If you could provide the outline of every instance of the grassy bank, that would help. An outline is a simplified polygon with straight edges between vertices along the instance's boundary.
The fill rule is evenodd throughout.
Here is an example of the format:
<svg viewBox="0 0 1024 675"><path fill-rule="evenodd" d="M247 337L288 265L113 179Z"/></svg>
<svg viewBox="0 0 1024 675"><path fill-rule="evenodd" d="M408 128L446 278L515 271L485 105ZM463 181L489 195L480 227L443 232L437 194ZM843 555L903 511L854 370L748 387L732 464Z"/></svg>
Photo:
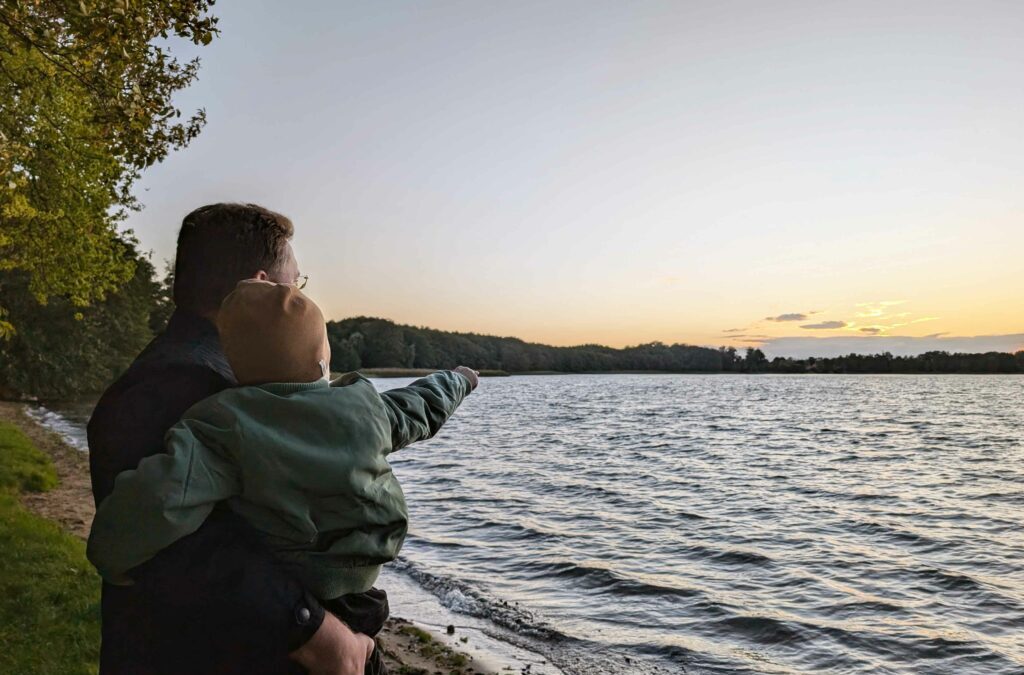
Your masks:
<svg viewBox="0 0 1024 675"><path fill-rule="evenodd" d="M65 532L55 523L29 512L20 502L23 495L49 490L57 486L57 475L51 462L16 426L0 421L0 672L24 675L96 673L100 640L99 623L99 581L85 556L85 546L81 540Z"/></svg>

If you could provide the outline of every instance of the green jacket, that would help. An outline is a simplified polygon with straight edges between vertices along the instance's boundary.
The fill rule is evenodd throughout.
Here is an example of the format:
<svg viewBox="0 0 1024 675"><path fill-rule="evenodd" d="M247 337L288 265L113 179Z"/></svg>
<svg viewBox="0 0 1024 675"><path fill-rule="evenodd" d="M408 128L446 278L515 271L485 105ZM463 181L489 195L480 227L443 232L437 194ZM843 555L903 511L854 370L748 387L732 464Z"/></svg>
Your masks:
<svg viewBox="0 0 1024 675"><path fill-rule="evenodd" d="M166 435L167 453L144 458L137 469L118 474L113 491L99 506L87 545L88 558L110 583L129 584L128 571L153 557L157 552L199 528L217 503L224 502L256 528L281 560L310 591L324 600L370 589L383 564L396 558L406 535L408 515L403 493L386 458L391 452L434 435L471 390L468 379L458 374L443 370L402 388L379 393L367 379L353 374L333 383L281 383L228 389L194 405Z"/></svg>

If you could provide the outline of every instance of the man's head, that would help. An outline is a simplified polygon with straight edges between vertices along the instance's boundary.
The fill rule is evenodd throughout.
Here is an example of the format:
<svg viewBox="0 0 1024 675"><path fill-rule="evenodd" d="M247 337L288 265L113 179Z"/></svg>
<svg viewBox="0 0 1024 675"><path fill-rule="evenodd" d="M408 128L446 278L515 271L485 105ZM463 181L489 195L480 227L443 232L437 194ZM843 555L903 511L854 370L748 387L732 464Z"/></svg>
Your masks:
<svg viewBox="0 0 1024 675"><path fill-rule="evenodd" d="M184 218L178 238L174 277L173 297L176 307L206 316L214 316L226 296L244 279L257 279L293 285L299 276L298 267L289 242L295 229L287 217L254 204L219 203L198 208Z"/></svg>
<svg viewBox="0 0 1024 675"><path fill-rule="evenodd" d="M294 286L255 280L244 280L225 298L217 317L217 325L224 351L239 384L254 385L276 382L306 383L321 379L330 361L330 351L323 314L317 305Z"/></svg>

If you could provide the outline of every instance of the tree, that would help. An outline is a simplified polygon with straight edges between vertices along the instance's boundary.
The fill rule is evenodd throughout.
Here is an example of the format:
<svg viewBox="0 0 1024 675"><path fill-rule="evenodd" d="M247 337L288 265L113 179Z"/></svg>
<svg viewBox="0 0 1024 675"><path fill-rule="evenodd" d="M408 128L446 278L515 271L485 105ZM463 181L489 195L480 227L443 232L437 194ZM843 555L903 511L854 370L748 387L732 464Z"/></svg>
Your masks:
<svg viewBox="0 0 1024 675"><path fill-rule="evenodd" d="M747 347L744 359L745 368L747 372L758 372L768 364L768 360L762 350L751 347Z"/></svg>
<svg viewBox="0 0 1024 675"><path fill-rule="evenodd" d="M206 118L203 109L183 120L171 97L197 77L198 58L182 63L173 57L165 40L174 36L204 46L217 34L216 18L207 15L214 0L45 0L4 0L0 5L0 271L20 270L27 275L28 289L40 303L52 296L64 296L73 306L83 306L105 297L133 277L135 258L123 254L124 245L135 243L117 229L129 211L140 208L130 191L141 170L163 159L170 150L185 147L199 132ZM9 336L16 327L0 306L0 335Z"/></svg>
<svg viewBox="0 0 1024 675"><path fill-rule="evenodd" d="M361 365L365 367L406 367L408 363L408 351L405 343L402 329L391 322L370 319L359 327L364 339L363 349L360 355Z"/></svg>
<svg viewBox="0 0 1024 675"><path fill-rule="evenodd" d="M155 334L162 332L166 327L175 308L173 297L174 268L172 263L165 261L165 272L163 280L159 282L155 282L153 298L153 305L150 313L149 324L150 331Z"/></svg>
<svg viewBox="0 0 1024 675"><path fill-rule="evenodd" d="M347 338L336 338L333 334L328 334L328 339L331 350L331 356L330 371L335 372L348 372L358 370L361 365L358 348L361 343L360 337L358 333Z"/></svg>
<svg viewBox="0 0 1024 675"><path fill-rule="evenodd" d="M38 303L30 289L28 275L23 270L0 272L0 277L11 316L18 326L18 332L7 340L0 340L0 396L14 398L24 396L47 398L68 398L100 391L124 369L153 336L154 313L162 312L160 304L163 291L150 262L127 243L122 241L122 255L129 257L135 271L132 278L117 291L87 307L75 307L67 298L56 296L45 305Z"/></svg>

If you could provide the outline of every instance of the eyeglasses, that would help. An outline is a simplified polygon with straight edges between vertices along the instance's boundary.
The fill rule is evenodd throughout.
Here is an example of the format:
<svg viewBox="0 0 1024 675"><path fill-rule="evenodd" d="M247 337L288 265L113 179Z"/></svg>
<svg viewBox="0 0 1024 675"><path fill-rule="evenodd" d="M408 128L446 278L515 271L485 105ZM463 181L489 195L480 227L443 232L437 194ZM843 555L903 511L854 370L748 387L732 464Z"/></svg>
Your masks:
<svg viewBox="0 0 1024 675"><path fill-rule="evenodd" d="M293 284L297 289L301 290L305 288L307 284L309 279L309 275L298 275L295 279Z"/></svg>

